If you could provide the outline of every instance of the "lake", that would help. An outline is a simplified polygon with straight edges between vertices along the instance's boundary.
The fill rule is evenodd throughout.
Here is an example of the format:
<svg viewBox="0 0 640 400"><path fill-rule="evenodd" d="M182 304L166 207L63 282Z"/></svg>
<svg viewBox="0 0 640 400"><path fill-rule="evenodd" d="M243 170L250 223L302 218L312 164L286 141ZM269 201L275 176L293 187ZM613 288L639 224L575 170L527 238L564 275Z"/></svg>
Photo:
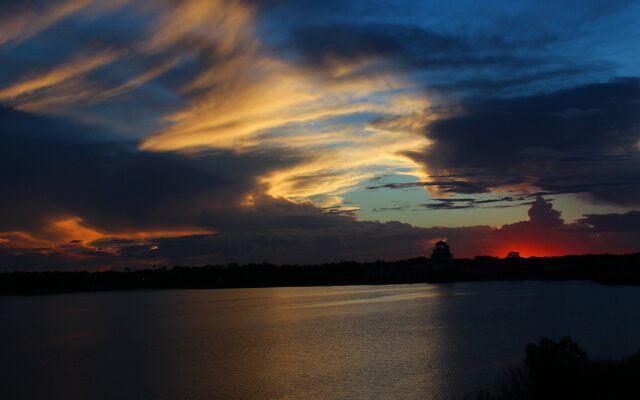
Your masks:
<svg viewBox="0 0 640 400"><path fill-rule="evenodd" d="M431 285L425 284L404 285L110 292L16 297L0 297L0 399L404 399L433 399L456 397L483 384L491 383L505 368L522 360L526 344L541 337L572 336L593 357L618 358L640 350L640 287L609 287L587 282L478 282Z"/></svg>

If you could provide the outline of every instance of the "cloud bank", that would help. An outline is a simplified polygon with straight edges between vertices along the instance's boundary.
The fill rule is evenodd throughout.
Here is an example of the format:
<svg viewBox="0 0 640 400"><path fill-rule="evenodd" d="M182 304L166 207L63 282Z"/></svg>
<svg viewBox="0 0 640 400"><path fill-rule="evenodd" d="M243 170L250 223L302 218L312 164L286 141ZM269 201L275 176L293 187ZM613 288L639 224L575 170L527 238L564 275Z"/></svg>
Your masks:
<svg viewBox="0 0 640 400"><path fill-rule="evenodd" d="M394 259L427 254L433 239L448 238L458 256L501 255L512 249L531 254L638 251L635 208L640 207L640 107L638 3L625 1L603 4L518 2L464 2L455 6L408 1L204 0L152 1L36 0L0 6L0 268L104 268L131 265L249 262L315 263L324 261ZM433 227L435 213L453 213L449 226ZM560 213L576 206L584 215L563 220ZM481 223L464 223L464 212L484 217ZM530 207L528 220L513 212ZM499 210L506 224L491 221Z"/></svg>

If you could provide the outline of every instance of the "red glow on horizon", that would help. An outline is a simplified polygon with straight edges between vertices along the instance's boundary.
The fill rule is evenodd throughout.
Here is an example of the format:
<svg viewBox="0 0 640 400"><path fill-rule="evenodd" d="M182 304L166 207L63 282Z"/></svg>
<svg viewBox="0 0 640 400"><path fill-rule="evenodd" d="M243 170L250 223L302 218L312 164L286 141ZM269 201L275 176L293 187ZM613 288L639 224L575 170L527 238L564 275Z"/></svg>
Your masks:
<svg viewBox="0 0 640 400"><path fill-rule="evenodd" d="M521 257L534 257L557 256L584 254L590 253L589 249L583 249L576 246L567 247L560 245L556 245L545 243L523 243L513 242L515 243L505 244L500 246L489 252L490 255L502 258L506 257L509 252L514 251L519 252Z"/></svg>

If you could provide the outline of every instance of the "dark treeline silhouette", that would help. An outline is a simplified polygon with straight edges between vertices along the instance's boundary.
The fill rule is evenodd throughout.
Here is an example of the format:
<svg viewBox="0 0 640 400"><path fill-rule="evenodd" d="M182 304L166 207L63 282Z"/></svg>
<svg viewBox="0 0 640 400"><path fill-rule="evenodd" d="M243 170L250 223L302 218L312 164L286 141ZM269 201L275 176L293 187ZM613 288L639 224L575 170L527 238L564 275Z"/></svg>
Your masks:
<svg viewBox="0 0 640 400"><path fill-rule="evenodd" d="M139 270L88 272L84 271L66 272L0 272L0 294L18 294L137 289L260 287L277 286L305 286L375 284L499 280L589 280L609 284L640 284L640 253L627 255L588 255L555 257L503 258L481 256L470 259L452 259L444 262L423 257L399 261L366 263L346 262L317 265L290 265L256 264L240 265L234 264L197 267L176 266L171 268L161 267Z"/></svg>
<svg viewBox="0 0 640 400"><path fill-rule="evenodd" d="M480 390L477 394L468 396L467 399L486 400L524 400L545 399L549 400L584 399L640 399L640 352L620 361L598 360L590 360L587 354L568 336L556 342L544 337L537 343L528 344L525 352L526 356L522 364L511 369L491 387Z"/></svg>

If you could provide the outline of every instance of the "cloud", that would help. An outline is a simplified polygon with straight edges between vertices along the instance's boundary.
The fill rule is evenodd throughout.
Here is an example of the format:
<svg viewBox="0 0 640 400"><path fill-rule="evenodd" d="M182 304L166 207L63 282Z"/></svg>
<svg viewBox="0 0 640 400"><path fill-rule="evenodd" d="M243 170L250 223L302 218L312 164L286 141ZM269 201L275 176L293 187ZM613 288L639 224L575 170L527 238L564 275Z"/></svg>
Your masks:
<svg viewBox="0 0 640 400"><path fill-rule="evenodd" d="M587 214L579 222L592 226L593 230L600 233L628 233L640 235L640 211L633 210L625 213L597 214Z"/></svg>
<svg viewBox="0 0 640 400"><path fill-rule="evenodd" d="M312 207L305 208L288 202L277 201L267 206L262 206L253 213L246 215L234 230L225 230L219 234L190 236L153 240L157 248L153 254L164 257L172 263L191 264L238 262L309 263L335 262L344 260L371 261L379 259L393 260L428 254L434 241L444 238L448 240L458 257L470 257L483 254L505 256L509 250L517 250L526 256L535 255L556 255L607 252L631 252L640 250L638 243L640 232L629 232L624 225L611 227L608 235L602 236L603 232L582 222L566 224L552 204L538 196L529 208L529 220L508 224L498 228L483 226L452 228L443 227L421 228L397 222L386 223L359 221L343 216L323 214ZM297 208L297 216L291 213L287 208ZM289 219L280 217L284 215L293 216ZM611 216L601 215L605 220Z"/></svg>
<svg viewBox="0 0 640 400"><path fill-rule="evenodd" d="M119 52L110 49L93 54L77 56L70 60L48 71L36 73L31 72L28 76L21 79L17 82L0 90L0 101L14 101L14 99L63 83L73 78L77 78L86 74L91 71L104 66L113 62L118 58Z"/></svg>
<svg viewBox="0 0 640 400"><path fill-rule="evenodd" d="M639 232L630 232L620 220L610 225L607 232L590 225L587 218L574 223L566 223L561 217L561 213L553 207L551 202L539 196L531 205L528 213L529 220L504 225L498 228L477 229L472 236L460 235L464 231L459 231L455 228L447 228L445 237L458 248L458 255L471 256L481 254L485 254L504 257L509 251L518 251L525 256L540 255L586 254L601 253L628 253L640 251ZM611 220L615 214L602 214L589 218ZM470 248L475 252L469 253Z"/></svg>
<svg viewBox="0 0 640 400"><path fill-rule="evenodd" d="M367 63L341 63L329 72L310 71L275 55L254 33L256 23L253 8L242 3L192 2L178 6L170 16L171 23L161 25L151 41L151 49L180 45L181 51L197 55L199 71L179 89L189 102L186 107L167 117L168 126L145 139L140 148L152 151L179 151L193 153L208 149L223 149L238 152L252 151L257 148L268 148L299 154L301 162L294 166L272 171L261 178L269 194L301 202L319 196L324 199L336 197L373 175L372 169L404 169L419 174L418 166L401 153L426 146L426 139L416 133L370 125L371 115L412 116L422 113L428 103L423 94L408 90L412 85L402 74L389 71L358 74L369 67ZM213 25L202 15L214 14L220 23Z"/></svg>
<svg viewBox="0 0 640 400"><path fill-rule="evenodd" d="M362 232L381 242L393 236L398 244L377 252L376 256L393 259L420 249L419 232L405 224L357 223L353 218L317 208L309 202L297 204L265 194L257 177L265 171L297 161L277 158L259 151L237 154L226 152L201 153L193 155L141 151L132 143L114 139L106 131L1 107L0 119L5 127L0 133L3 145L0 151L0 196L5 200L0 211L0 235L3 239L0 260L4 268L98 268L122 265L148 265L161 261L212 260L238 261L270 254L271 250L261 247L243 255L239 250L253 242L284 246L296 239L302 251L278 259L298 262L310 258L302 249L313 250L315 241L338 244L346 236L349 243L330 257L347 257L350 251L359 250L351 255L359 259L370 258L365 239L356 239ZM203 242L212 247L203 254L194 253L193 258L172 248L189 250L189 245ZM313 254L319 257L326 247Z"/></svg>
<svg viewBox="0 0 640 400"><path fill-rule="evenodd" d="M424 252L421 231L405 224L391 223L352 222L334 227L311 229L296 228L261 231L229 232L216 235L208 235L170 239L160 239L154 242L158 247L157 253L170 262L201 264L207 262L258 262L265 261L277 263L300 263L304 264L343 261L347 260L374 261L378 259L394 260Z"/></svg>
<svg viewBox="0 0 640 400"><path fill-rule="evenodd" d="M186 0L145 4L123 0L109 7L88 1L84 13L69 13L73 20L62 32L54 31L52 39L32 32L41 43L52 41L60 35L64 37L63 54L70 53L66 60L43 60L28 69L29 59L18 76L11 77L0 91L0 102L20 110L67 117L142 137L141 149L147 151L193 153L212 150L242 153L268 150L280 153L296 153L297 163L289 168L281 165L260 177L270 194L300 201L315 199L321 203L340 195L373 175L374 168L421 174L419 166L402 153L426 146L424 137L414 132L416 126L422 126L429 117L424 115L428 103L425 94L414 89L415 84L401 71L370 69L372 63L337 60L332 71L310 70L291 61L261 37L262 9L248 1L220 1ZM406 126L381 126L370 123L382 115L413 119L413 131L405 131ZM92 38L99 50L69 45L68 37ZM138 16L127 35L110 31L105 26L132 24L127 15ZM87 18L99 29L87 29ZM15 16L19 11L6 9L5 14ZM333 160L340 160L339 169ZM142 117L131 118L131 113Z"/></svg>
<svg viewBox="0 0 640 400"><path fill-rule="evenodd" d="M570 86L612 73L613 67L609 63L574 54L575 49L586 45L580 42L592 40L595 33L583 27L587 24L599 27L601 32L610 28L598 20L603 14L618 18L626 12L636 13L627 1L610 7L586 6L570 17L554 6L535 4L521 4L515 7L506 7L500 2L482 7L472 3L453 8L440 4L424 4L420 2L403 2L401 7L385 1L345 2L318 9L314 4L303 2L304 6L287 1L277 1L272 5L263 5L262 12L284 20L280 26L280 31L273 41L278 49L296 62L316 71L344 70L344 66L367 62L369 67L356 73L385 70L401 70L412 76L431 92L441 95L481 95L485 96L510 95Z"/></svg>
<svg viewBox="0 0 640 400"><path fill-rule="evenodd" d="M0 188L3 206L0 210L0 231L21 231L46 233L46 228L58 222L78 218L84 227L106 233L120 233L132 231L176 230L199 227L199 217L203 210L241 203L246 195L258 188L255 176L284 162L265 154L256 153L239 156L228 153L204 154L198 157L188 157L176 154L144 152L137 149L134 143L122 142L109 137L107 133L53 119L2 108L0 114L3 128L0 132L0 178L4 184Z"/></svg>
<svg viewBox="0 0 640 400"><path fill-rule="evenodd" d="M28 35L43 46L51 41L67 52L73 48L65 38L87 37L107 50L91 53L81 47L64 61L49 64L44 59L11 80L0 92L0 101L22 110L70 117L77 121L91 122L144 139L139 146L145 151L195 153L212 149L238 153L266 151L296 155L297 163L265 172L260 178L268 193L300 202L310 200L320 203L339 198L381 172L410 174L424 181L423 159L406 155L428 152L429 139L418 133L436 119L447 119L448 110L434 103L432 98L477 90L487 94L505 93L512 87L556 80L583 79L587 70L594 74L593 61L564 58L558 47L575 36L566 33L598 15L619 15L628 5L586 8L547 29L527 28L514 33L500 26L537 26L538 21L521 24L523 17L541 10L528 4L509 11L497 4L491 8L502 24L477 24L475 12L460 12L459 19L450 19L450 9L435 4L429 8L433 20L419 17L424 8L418 3L399 7L387 2L331 2L319 7L312 2L271 1L267 2L183 0L145 4L123 0L107 6L94 2L55 2L56 7L71 10L62 14L53 12L46 28L67 17L72 21L47 38L39 27ZM600 108L572 105L549 112L564 116ZM33 11L39 3L3 10L8 19ZM468 181L466 194L492 190ZM109 30L115 21L128 29ZM450 29L458 24L469 25L469 30ZM62 46L53 39L61 35L65 39ZM444 152L442 139L436 146Z"/></svg>
<svg viewBox="0 0 640 400"><path fill-rule="evenodd" d="M452 179L450 180L438 180L423 182L388 183L383 185L366 187L370 190L381 189L401 189L419 187L433 188L442 193L474 194L490 192L488 184L477 183L461 180Z"/></svg>
<svg viewBox="0 0 640 400"><path fill-rule="evenodd" d="M497 198L478 199L472 198L434 198L431 203L420 204L421 207L433 210L453 210L460 209L483 208L500 208L519 207L533 204L531 200L530 201L531 195L521 195L516 197L510 196L505 196Z"/></svg>
<svg viewBox="0 0 640 400"><path fill-rule="evenodd" d="M498 191L520 186L536 192L536 187L550 193L585 193L595 201L631 206L640 204L640 154L635 146L640 138L640 120L637 113L637 100L640 96L640 82L636 79L626 79L599 84L592 84L552 93L505 99L479 99L463 103L462 111L456 115L438 120L428 126L426 134L432 142L425 152L414 152L410 154L413 159L424 164L431 175L456 176L446 188L453 193L468 193L467 187L478 187L477 191L485 190ZM432 183L428 181L423 185L438 186L439 178Z"/></svg>
<svg viewBox="0 0 640 400"><path fill-rule="evenodd" d="M0 44L23 41L35 35L39 32L67 17L78 12L87 6L91 0L80 0L54 1L28 1L16 3L8 11L5 7L0 14Z"/></svg>
<svg viewBox="0 0 640 400"><path fill-rule="evenodd" d="M72 265L104 266L125 263L267 259L279 260L395 258L419 254L430 238L447 237L459 243L459 255L490 251L502 232L531 232L541 244L549 228L569 250L580 251L594 234L619 237L608 248L628 249L631 232L597 232L616 218L587 215L578 224L566 224L536 196L563 193L583 194L595 201L635 207L639 198L638 79L607 81L610 76L635 75L635 19L638 9L632 2L598 5L573 4L576 12L564 13L565 5L532 3L447 5L389 1L191 0L143 2L123 0L113 2L36 0L0 6L0 103L11 108L0 108L0 197L0 244L5 258L23 266ZM439 197L409 210L535 206L530 220L510 227L421 228L395 223L356 221L353 207L338 206L346 195L378 175L410 175L416 182L371 186L375 189L425 188Z"/></svg>
<svg viewBox="0 0 640 400"><path fill-rule="evenodd" d="M30 246L16 247L15 235L0 235L7 240L0 243L0 264L4 269L17 268L76 268L116 268L125 266L176 265L199 265L236 262L243 263L258 262L313 264L351 260L356 261L395 260L428 254L435 241L445 239L449 241L457 258L481 255L505 256L508 251L520 251L523 256L598 253L607 252L622 253L639 251L640 233L625 221L623 216L611 214L585 216L585 221L567 224L550 202L539 197L531 204L528 220L505 225L499 228L487 226L421 228L398 222L384 222L358 221L349 216L325 213L310 205L300 205L281 199L266 198L255 202L253 206L230 209L226 213L210 214L208 221L223 229L219 233L174 236L176 237L101 238L89 243L75 241L55 246Z"/></svg>
<svg viewBox="0 0 640 400"><path fill-rule="evenodd" d="M150 69L142 72L138 75L113 87L107 87L82 75L67 79L32 92L26 92L6 102L16 108L25 111L46 114L64 114L71 108L76 108L80 103L84 107L113 100L134 91L142 86L164 74L176 65L176 59L169 59Z"/></svg>
<svg viewBox="0 0 640 400"><path fill-rule="evenodd" d="M355 23L331 23L319 25L305 25L296 27L290 38L289 47L294 49L304 63L311 67L321 69L330 68L337 62L364 60L379 58L420 67L452 65L455 61L461 61L459 56L460 52L471 49L463 39L428 30L415 25L380 23L359 24Z"/></svg>

